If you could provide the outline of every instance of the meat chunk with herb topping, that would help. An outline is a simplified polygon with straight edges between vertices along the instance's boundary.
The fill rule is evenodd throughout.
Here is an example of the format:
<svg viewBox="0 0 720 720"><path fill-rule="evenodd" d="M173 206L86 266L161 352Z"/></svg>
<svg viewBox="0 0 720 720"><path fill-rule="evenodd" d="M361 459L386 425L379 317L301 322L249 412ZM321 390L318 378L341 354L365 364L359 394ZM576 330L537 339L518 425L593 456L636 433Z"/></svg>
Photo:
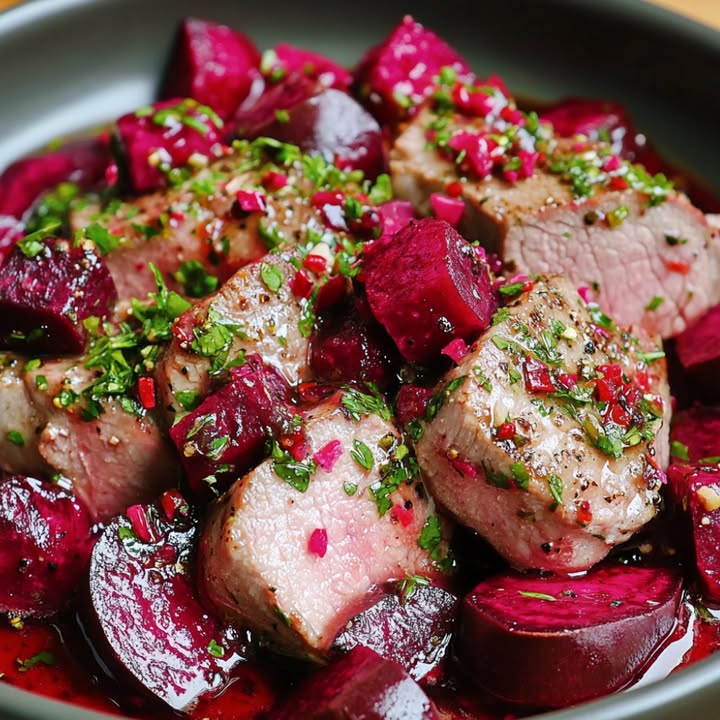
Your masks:
<svg viewBox="0 0 720 720"><path fill-rule="evenodd" d="M491 327L440 384L416 432L418 462L431 495L461 523L481 533L514 567L569 572L586 569L603 558L611 547L627 539L655 515L668 452L669 395L662 351L643 352L637 339L614 326L597 308L585 305L570 282L558 276L542 277L496 313Z"/></svg>
<svg viewBox="0 0 720 720"><path fill-rule="evenodd" d="M487 115L471 120L451 112L437 114L426 110L410 123L397 140L390 155L395 195L413 202L422 213L430 213L432 193L457 192L466 204L459 230L470 240L477 240L501 257L510 272L536 273L561 272L579 286L587 286L590 296L624 326L642 327L648 332L668 337L676 335L720 299L720 241L711 234L704 215L661 176L654 177L614 155L609 146L573 140L554 140L532 114L521 113L495 89L482 96L488 103ZM495 146L497 136L505 143Z"/></svg>
<svg viewBox="0 0 720 720"><path fill-rule="evenodd" d="M281 652L320 658L327 656L332 642L344 624L371 600L371 590L386 581L416 574L435 576L445 551L441 525L419 482L416 463L389 420L390 412L379 399L350 389L338 400L336 395L306 415L305 443L289 452L284 451L282 438L274 446L272 456L236 483L211 509L201 542L199 577L204 579L206 594L219 612L236 625L250 627Z"/></svg>

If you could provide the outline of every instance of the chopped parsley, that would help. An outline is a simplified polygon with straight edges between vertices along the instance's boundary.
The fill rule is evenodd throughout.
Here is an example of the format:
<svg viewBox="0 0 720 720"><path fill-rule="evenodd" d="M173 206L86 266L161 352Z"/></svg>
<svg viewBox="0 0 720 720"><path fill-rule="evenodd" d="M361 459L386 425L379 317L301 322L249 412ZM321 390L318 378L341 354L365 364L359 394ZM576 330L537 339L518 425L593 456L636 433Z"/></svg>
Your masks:
<svg viewBox="0 0 720 720"><path fill-rule="evenodd" d="M25 440L23 435L20 431L16 430L8 430L7 433L7 438L9 442L16 446L21 447L25 445Z"/></svg>
<svg viewBox="0 0 720 720"><path fill-rule="evenodd" d="M214 657L219 658L224 657L225 653L225 648L214 639L212 639L208 645L208 653Z"/></svg>
<svg viewBox="0 0 720 720"><path fill-rule="evenodd" d="M368 471L372 469L374 462L373 454L369 447L363 442L357 439L353 439L353 449L350 454L354 461L364 469Z"/></svg>
<svg viewBox="0 0 720 720"><path fill-rule="evenodd" d="M272 447L271 458L272 456L272 468L276 475L300 492L304 492L308 489L311 477L317 469L317 465L314 460L297 461L289 453L282 449L278 442L274 441Z"/></svg>
<svg viewBox="0 0 720 720"><path fill-rule="evenodd" d="M16 661L19 672L26 672L36 665L41 664L48 666L52 666L56 664L56 657L50 650L42 650L31 657L24 660L17 658Z"/></svg>
<svg viewBox="0 0 720 720"><path fill-rule="evenodd" d="M267 262L262 262L260 266L260 277L262 281L269 290L274 293L278 292L282 286L284 277L281 269L275 265Z"/></svg>
<svg viewBox="0 0 720 720"><path fill-rule="evenodd" d="M391 412L379 390L374 386L367 384L366 386L369 392L364 393L355 388L348 388L344 393L341 399L341 404L350 418L359 422L362 416L374 414L387 421L391 419Z"/></svg>
<svg viewBox="0 0 720 720"><path fill-rule="evenodd" d="M532 591L518 591L519 595L524 597L542 600L550 602L554 602L557 601L557 598L551 595L544 593Z"/></svg>
<svg viewBox="0 0 720 720"><path fill-rule="evenodd" d="M183 286L184 291L187 296L194 298L202 298L210 294L218 289L220 283L219 278L207 272L205 268L199 260L193 259L182 263L179 268L174 274L174 279Z"/></svg>
<svg viewBox="0 0 720 720"><path fill-rule="evenodd" d="M689 462L689 451L688 446L676 440L672 440L670 447L671 456L677 458L686 462Z"/></svg>

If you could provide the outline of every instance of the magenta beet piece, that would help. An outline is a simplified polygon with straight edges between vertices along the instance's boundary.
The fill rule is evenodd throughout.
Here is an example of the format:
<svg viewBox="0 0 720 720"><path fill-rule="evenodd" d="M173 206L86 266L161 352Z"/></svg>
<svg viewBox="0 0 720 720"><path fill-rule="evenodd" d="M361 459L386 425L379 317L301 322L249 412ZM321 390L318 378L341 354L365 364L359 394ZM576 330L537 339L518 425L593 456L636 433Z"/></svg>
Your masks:
<svg viewBox="0 0 720 720"><path fill-rule="evenodd" d="M23 223L14 217L7 215L0 215L0 265L2 265L17 241L25 235Z"/></svg>
<svg viewBox="0 0 720 720"><path fill-rule="evenodd" d="M263 72L271 78L283 78L289 75L296 74L303 75L319 83L326 88L335 88L342 91L347 91L352 81L352 75L345 69L329 58L305 49L281 43L276 45L268 56L269 60L267 67L263 67Z"/></svg>
<svg viewBox="0 0 720 720"><path fill-rule="evenodd" d="M108 143L106 137L96 137L71 142L54 151L21 159L9 166L0 177L0 215L9 215L19 219L23 218L41 196L62 182L74 182L82 189L90 189L103 180L111 159Z"/></svg>
<svg viewBox="0 0 720 720"><path fill-rule="evenodd" d="M155 505L130 507L128 513L109 522L93 551L90 566L90 597L88 631L105 658L112 658L116 670L176 710L187 711L203 696L218 690L227 682L230 670L242 659L243 650L233 633L226 630L204 609L199 600L193 575L197 540L197 521L187 504L173 501L180 495L176 490L168 490Z"/></svg>
<svg viewBox="0 0 720 720"><path fill-rule="evenodd" d="M675 338L675 350L678 360L689 377L693 386L701 389L701 398L706 399L720 399L720 305L716 305L707 312L683 332Z"/></svg>
<svg viewBox="0 0 720 720"><path fill-rule="evenodd" d="M329 666L315 673L297 689L283 706L271 714L269 720L382 720L439 720L439 716L433 704L423 691L398 663L383 658L371 649L358 645L346 655Z"/></svg>
<svg viewBox="0 0 720 720"><path fill-rule="evenodd" d="M161 93L162 98L190 97L202 104L210 107L224 120L229 119L240 104L247 96L253 81L253 72L259 69L261 55L249 37L226 26L195 18L186 18L180 25Z"/></svg>
<svg viewBox="0 0 720 720"><path fill-rule="evenodd" d="M720 407L695 405L674 415L671 430L671 453L676 461L695 464L704 462L717 463L720 458Z"/></svg>
<svg viewBox="0 0 720 720"><path fill-rule="evenodd" d="M167 183L166 174L174 169L221 156L225 151L222 142L223 122L210 107L200 104L192 98L174 99L161 101L123 116L116 121L117 141L115 145L118 163L130 190L136 193L148 192L165 187Z"/></svg>
<svg viewBox="0 0 720 720"><path fill-rule="evenodd" d="M468 243L446 222L429 217L408 225L393 237L366 245L364 271L366 292L372 312L394 340L405 359L425 364L436 359L446 345L457 337L470 343L486 328L497 305L496 294L492 287L488 266Z"/></svg>
<svg viewBox="0 0 720 720"><path fill-rule="evenodd" d="M362 170L367 178L374 179L386 169L382 132L376 120L358 103L344 92L331 88L272 114L267 124L255 128L249 136L268 136L287 143L298 145L304 153L321 155L329 162L333 162L343 170Z"/></svg>
<svg viewBox="0 0 720 720"><path fill-rule="evenodd" d="M394 592L383 594L376 603L349 621L345 629L335 640L334 647L346 651L358 645L368 647L383 657L399 663L417 682L439 666L446 654L453 632L458 605L458 600L453 594L422 579L409 578L399 583Z"/></svg>
<svg viewBox="0 0 720 720"><path fill-rule="evenodd" d="M42 241L21 241L14 247L0 272L0 346L31 352L62 354L77 354L84 350L88 337L82 321L91 316L107 318L117 299L115 285L105 263L90 242L76 248L69 240L49 238Z"/></svg>
<svg viewBox="0 0 720 720"><path fill-rule="evenodd" d="M681 576L669 568L604 564L579 577L530 576L511 571L492 576L475 587L462 603L455 650L462 672L477 686L506 701L541 708L567 706L614 691L631 683L675 625L682 587Z"/></svg>
<svg viewBox="0 0 720 720"><path fill-rule="evenodd" d="M410 221L418 219L415 213L413 206L409 201L397 200L391 200L376 207L381 216L383 222L382 237L388 236L392 236L406 226Z"/></svg>
<svg viewBox="0 0 720 720"><path fill-rule="evenodd" d="M56 485L23 476L14 476L0 480L0 572L3 579L0 595L0 611L4 613L40 616L52 615L66 608L85 575L93 544L92 525L87 509L73 496Z"/></svg>
<svg viewBox="0 0 720 720"><path fill-rule="evenodd" d="M436 86L436 79L443 68L452 68L459 77L470 79L472 75L470 68L461 56L434 33L407 15L382 43L368 51L357 67L354 74L354 88L361 100L381 122L396 122L404 118L430 95Z"/></svg>
<svg viewBox="0 0 720 720"><path fill-rule="evenodd" d="M293 414L290 402L290 388L280 374L273 368L263 364L258 355L252 355L247 358L246 365L231 370L232 380L209 396L194 410L186 415L170 429L170 435L178 449L192 490L201 495L207 495L209 488L224 490L238 475L251 468L263 455L268 438L280 434Z"/></svg>
<svg viewBox="0 0 720 720"><path fill-rule="evenodd" d="M352 303L345 303L338 309L334 309L321 318L319 328L312 339L310 364L314 374L318 380L333 383L371 382L384 389L392 382L399 358L392 342L385 331L368 312L360 312L357 307L359 300Z"/></svg>
<svg viewBox="0 0 720 720"><path fill-rule="evenodd" d="M255 138L263 134L263 129L275 121L278 113L301 103L307 99L323 91L324 87L318 82L303 75L293 74L288 76L278 83L269 87L252 103L244 103L235 114L227 134L229 138L243 138L250 139Z"/></svg>
<svg viewBox="0 0 720 720"><path fill-rule="evenodd" d="M668 469L668 481L670 492L679 508L688 513L691 523L696 565L704 596L707 601L720 604L720 468L716 464L703 467L694 466L671 465Z"/></svg>

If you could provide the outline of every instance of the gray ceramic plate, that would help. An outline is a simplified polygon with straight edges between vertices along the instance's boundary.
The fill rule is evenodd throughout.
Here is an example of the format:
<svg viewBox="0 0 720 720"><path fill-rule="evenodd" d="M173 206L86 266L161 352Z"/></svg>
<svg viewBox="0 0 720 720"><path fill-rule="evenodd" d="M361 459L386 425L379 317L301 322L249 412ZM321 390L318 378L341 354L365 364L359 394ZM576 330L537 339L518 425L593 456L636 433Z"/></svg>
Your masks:
<svg viewBox="0 0 720 720"><path fill-rule="evenodd" d="M720 34L636 0L518 0L487 3L482 0L372 0L352 4L336 0L276 0L270 4L240 0L32 0L0 15L0 167L59 135L110 120L153 99L178 19L191 14L228 23L250 34L261 47L283 40L316 49L351 64L367 46L380 40L404 13L410 13L450 40L472 62L479 74L500 73L516 93L547 100L570 94L610 98L625 103L640 126L673 161L691 170L720 195L720 141L717 136L720 113ZM543 716L548 720L714 720L720 716L720 654L664 681L577 708ZM110 717L42 699L0 684L0 718L11 720L89 720Z"/></svg>

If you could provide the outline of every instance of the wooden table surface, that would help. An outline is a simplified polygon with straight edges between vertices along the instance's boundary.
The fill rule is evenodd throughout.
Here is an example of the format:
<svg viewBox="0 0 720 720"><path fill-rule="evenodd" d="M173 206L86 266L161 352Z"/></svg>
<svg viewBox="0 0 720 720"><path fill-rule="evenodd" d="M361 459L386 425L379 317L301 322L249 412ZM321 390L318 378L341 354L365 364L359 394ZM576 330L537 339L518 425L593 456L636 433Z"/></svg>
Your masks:
<svg viewBox="0 0 720 720"><path fill-rule="evenodd" d="M655 3L680 13L683 13L693 18L716 28L720 30L720 0L654 0ZM0 0L0 10L5 9L19 2L21 0Z"/></svg>

